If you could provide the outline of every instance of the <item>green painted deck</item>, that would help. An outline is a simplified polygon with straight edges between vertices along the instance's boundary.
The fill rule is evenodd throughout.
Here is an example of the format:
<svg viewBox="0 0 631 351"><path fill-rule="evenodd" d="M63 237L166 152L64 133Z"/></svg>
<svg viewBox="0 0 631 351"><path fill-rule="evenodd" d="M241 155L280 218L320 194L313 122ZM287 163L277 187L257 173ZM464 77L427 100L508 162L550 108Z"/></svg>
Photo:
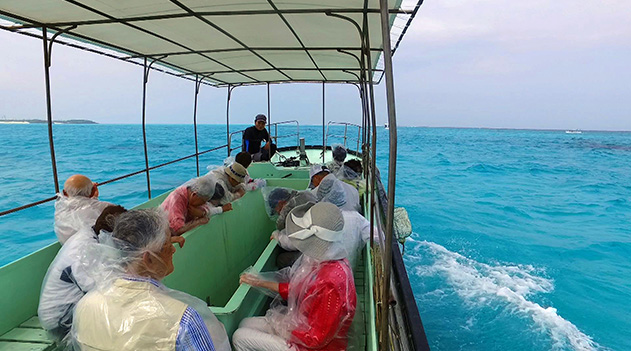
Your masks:
<svg viewBox="0 0 631 351"><path fill-rule="evenodd" d="M269 241L269 235L275 228L275 224L266 214L262 195L258 190L249 193L233 203L233 211L212 217L209 223L184 234L186 241L184 248L177 248L174 258L175 271L162 281L166 286L189 293L207 302L212 311L225 326L230 337L236 329L240 321L246 317L264 314L270 302L269 297L246 285L239 285L239 275L250 266L259 271L276 271L275 260L279 250L275 241ZM8 288L0 296L0 350L54 350L54 346L40 326L36 316L41 283L48 267L60 247L57 242L0 269L0 285ZM358 306L349 341L354 350L376 350L375 317L372 295L372 270L369 247L365 248L355 271L355 280L358 297ZM269 163L253 163L248 170L253 178L266 178L269 186L280 186L304 190L308 183L308 168L278 168ZM136 207L147 208L158 206L169 193L164 193Z"/></svg>

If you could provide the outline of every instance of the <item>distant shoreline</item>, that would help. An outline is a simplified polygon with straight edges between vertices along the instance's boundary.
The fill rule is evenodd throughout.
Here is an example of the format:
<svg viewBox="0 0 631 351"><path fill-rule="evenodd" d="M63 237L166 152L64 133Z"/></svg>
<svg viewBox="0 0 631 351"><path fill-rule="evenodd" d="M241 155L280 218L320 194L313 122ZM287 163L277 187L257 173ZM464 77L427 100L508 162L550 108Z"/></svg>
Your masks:
<svg viewBox="0 0 631 351"><path fill-rule="evenodd" d="M468 127L446 126L421 126L399 125L398 128L416 128L439 129L460 129L467 130L469 129L518 131L532 131L555 132L564 132L570 130L577 130L572 128L564 129L542 128L520 128L498 127ZM84 124L107 125L142 125L139 123L100 123L89 120L55 120L52 124L76 124L80 125ZM33 119L18 120L14 119L0 119L0 124L16 125L17 124L46 124L47 120ZM612 133L631 133L631 130L609 130L587 129L577 129L583 133L601 132ZM174 125L189 125L186 123L147 123L147 125L159 125L163 126ZM225 124L211 123L198 123L198 125L214 125L225 126ZM249 126L249 123L233 123L232 126ZM310 125L305 124L304 127L321 127L318 124ZM383 125L378 125L378 129L383 129Z"/></svg>
<svg viewBox="0 0 631 351"><path fill-rule="evenodd" d="M38 119L0 119L0 124L46 124L47 122L46 120ZM70 120L54 120L52 124L100 124L94 121L82 119L74 119Z"/></svg>

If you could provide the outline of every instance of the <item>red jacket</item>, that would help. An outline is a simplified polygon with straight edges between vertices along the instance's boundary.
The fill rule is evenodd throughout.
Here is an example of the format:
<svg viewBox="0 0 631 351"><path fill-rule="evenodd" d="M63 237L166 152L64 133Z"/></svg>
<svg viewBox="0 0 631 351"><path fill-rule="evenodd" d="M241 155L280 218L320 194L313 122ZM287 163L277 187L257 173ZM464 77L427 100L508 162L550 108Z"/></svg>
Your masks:
<svg viewBox="0 0 631 351"><path fill-rule="evenodd" d="M356 307L356 293L352 271L347 259L342 260L322 262L310 276L309 280L295 283L279 283L279 289L280 295L287 300L290 294L290 290L298 289L297 303L298 311L306 321L292 331L289 342L302 351L318 350L329 351L346 351L348 332L354 316Z"/></svg>

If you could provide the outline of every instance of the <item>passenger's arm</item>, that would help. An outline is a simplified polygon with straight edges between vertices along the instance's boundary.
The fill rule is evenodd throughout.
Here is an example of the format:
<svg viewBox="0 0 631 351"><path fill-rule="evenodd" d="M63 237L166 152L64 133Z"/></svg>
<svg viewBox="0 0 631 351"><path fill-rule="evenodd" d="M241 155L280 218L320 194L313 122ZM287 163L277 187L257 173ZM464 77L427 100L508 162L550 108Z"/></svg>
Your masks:
<svg viewBox="0 0 631 351"><path fill-rule="evenodd" d="M253 287L257 287L264 288L277 293L279 292L279 283L265 280L261 279L255 275L247 273L245 273L240 276L240 283L249 285Z"/></svg>
<svg viewBox="0 0 631 351"><path fill-rule="evenodd" d="M187 307L182 317L176 339L175 351L189 350L196 351L211 351L215 350L209 331L202 318L197 311L190 307Z"/></svg>
<svg viewBox="0 0 631 351"><path fill-rule="evenodd" d="M186 224L179 229L179 230L175 231L175 235L180 235L201 225L208 223L209 219L208 217L201 217Z"/></svg>

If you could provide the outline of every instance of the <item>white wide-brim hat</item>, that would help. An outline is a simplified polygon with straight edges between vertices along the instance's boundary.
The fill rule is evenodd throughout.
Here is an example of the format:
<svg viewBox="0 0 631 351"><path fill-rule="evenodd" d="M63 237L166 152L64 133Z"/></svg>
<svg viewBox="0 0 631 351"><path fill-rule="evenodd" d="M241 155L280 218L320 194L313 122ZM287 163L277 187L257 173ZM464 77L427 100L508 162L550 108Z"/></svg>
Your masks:
<svg viewBox="0 0 631 351"><path fill-rule="evenodd" d="M291 211L286 219L286 232L292 244L305 255L314 259L322 261L342 259L348 257L348 252L344 244L344 219L342 214L338 207L330 203L316 203L311 202L298 206Z"/></svg>

